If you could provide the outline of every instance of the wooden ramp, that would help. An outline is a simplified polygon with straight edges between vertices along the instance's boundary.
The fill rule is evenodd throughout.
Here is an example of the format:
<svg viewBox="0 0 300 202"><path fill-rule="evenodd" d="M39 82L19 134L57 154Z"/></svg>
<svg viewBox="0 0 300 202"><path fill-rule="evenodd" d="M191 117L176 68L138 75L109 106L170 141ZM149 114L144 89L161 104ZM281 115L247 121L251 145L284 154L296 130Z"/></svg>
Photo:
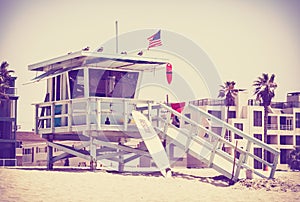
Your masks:
<svg viewBox="0 0 300 202"><path fill-rule="evenodd" d="M181 114L169 107L163 104L160 104L164 111L172 114L183 120L180 122L184 122L190 127L183 128L179 128L174 125L168 120L169 119L157 117L166 124L162 127L156 127L156 130L163 136L172 141L172 143L184 150L187 153L193 156L203 162L223 175L235 181L245 177L246 170L251 170L255 175L266 178L273 178L275 173L279 155L279 151L257 139L254 138L248 135L236 128L213 116L193 105L189 104L187 107L196 114L199 121L199 123L193 120L193 117L189 118ZM251 150L254 145L268 151L272 158L273 162L268 162L257 156L255 156ZM228 133L240 135L246 143L245 147L238 146L224 138L226 133ZM210 129L200 125L203 119L207 119L216 126L222 127L222 134L218 135ZM269 167L269 173L258 169L254 169L252 165L254 160L255 160ZM224 145L231 148L239 154L236 158L232 155L230 155L222 149Z"/></svg>

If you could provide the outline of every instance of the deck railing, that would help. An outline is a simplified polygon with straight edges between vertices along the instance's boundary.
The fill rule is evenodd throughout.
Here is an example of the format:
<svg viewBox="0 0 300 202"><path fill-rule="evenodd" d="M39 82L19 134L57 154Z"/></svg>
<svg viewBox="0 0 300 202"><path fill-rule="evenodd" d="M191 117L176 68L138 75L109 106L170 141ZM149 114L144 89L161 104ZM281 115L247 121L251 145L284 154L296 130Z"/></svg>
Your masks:
<svg viewBox="0 0 300 202"><path fill-rule="evenodd" d="M37 134L67 132L75 132L87 130L101 130L105 129L112 130L119 130L123 131L132 130L134 125L135 125L132 120L131 111L140 106L145 106L151 108L153 101L118 98L102 98L93 97L89 98L80 98L68 100L57 101L35 104L35 119L36 117L35 131Z"/></svg>

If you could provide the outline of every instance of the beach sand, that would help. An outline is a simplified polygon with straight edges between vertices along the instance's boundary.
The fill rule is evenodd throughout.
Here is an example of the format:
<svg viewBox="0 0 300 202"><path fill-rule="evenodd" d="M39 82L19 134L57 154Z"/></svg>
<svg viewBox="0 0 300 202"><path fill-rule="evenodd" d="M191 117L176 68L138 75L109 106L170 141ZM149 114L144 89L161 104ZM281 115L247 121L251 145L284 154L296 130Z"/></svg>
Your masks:
<svg viewBox="0 0 300 202"><path fill-rule="evenodd" d="M300 201L300 172L276 172L275 179L269 180L256 178L252 180L241 180L234 185L230 186L223 176L211 169L173 169L173 177L168 178L164 178L158 173L150 174L116 173L106 172L99 170L92 172L87 170L73 169L57 169L53 171L48 171L44 169L16 169L0 168L0 201L105 201L158 201L217 201L221 202L226 201L287 201L291 202L296 201Z"/></svg>

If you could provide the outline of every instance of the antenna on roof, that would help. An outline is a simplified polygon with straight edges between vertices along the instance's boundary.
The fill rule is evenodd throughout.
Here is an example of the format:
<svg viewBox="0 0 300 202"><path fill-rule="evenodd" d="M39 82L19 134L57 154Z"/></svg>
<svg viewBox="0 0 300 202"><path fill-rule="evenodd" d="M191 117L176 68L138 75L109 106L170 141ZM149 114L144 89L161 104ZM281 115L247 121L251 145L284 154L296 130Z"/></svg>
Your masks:
<svg viewBox="0 0 300 202"><path fill-rule="evenodd" d="M118 55L118 21L115 22L116 32L116 52Z"/></svg>

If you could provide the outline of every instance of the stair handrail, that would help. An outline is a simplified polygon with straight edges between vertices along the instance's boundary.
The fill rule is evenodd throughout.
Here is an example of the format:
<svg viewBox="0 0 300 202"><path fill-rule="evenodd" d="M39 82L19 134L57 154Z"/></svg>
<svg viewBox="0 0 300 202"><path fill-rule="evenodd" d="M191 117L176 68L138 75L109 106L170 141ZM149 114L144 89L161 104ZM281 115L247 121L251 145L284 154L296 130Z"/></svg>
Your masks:
<svg viewBox="0 0 300 202"><path fill-rule="evenodd" d="M235 127L208 113L196 106L192 104L189 104L188 106L195 111L199 112L203 116L212 120L212 122L216 123L223 126L227 129L243 137L258 145L262 146L269 151L276 154L280 154L280 151L279 151L275 148L274 147L263 142L249 135Z"/></svg>
<svg viewBox="0 0 300 202"><path fill-rule="evenodd" d="M269 145L251 136L231 125L214 116L195 106L191 104L187 104L189 105L185 106L197 112L202 113L199 115L210 120L214 123L225 128L226 129L241 136L247 140L248 142L253 143L271 152L274 156L273 163L270 163L261 158L255 156L247 151L241 150L238 148L236 149L242 153L247 153L247 156L249 156L259 161L264 164L266 164L271 167L271 170L269 178L273 178L274 176L277 165L280 152L276 149ZM211 131L200 125L195 121L178 112L170 107L162 103L159 103L160 106L170 112L177 116L181 119L197 127L199 127L206 132L210 132L208 133L219 139L219 141L224 142L234 148L234 144L227 140L223 137ZM243 162L239 165L247 169L251 169L246 162ZM262 177L266 177L260 173L256 171L254 171L254 173Z"/></svg>

